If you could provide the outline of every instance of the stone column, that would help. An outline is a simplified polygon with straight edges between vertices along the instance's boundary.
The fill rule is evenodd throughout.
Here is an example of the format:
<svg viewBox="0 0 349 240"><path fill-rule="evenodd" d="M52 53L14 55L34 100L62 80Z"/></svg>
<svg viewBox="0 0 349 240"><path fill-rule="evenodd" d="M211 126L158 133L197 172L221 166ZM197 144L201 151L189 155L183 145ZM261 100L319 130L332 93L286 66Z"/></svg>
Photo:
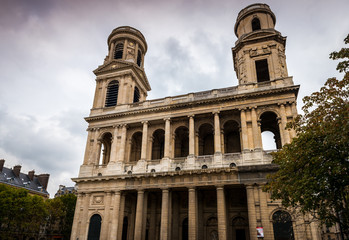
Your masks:
<svg viewBox="0 0 349 240"><path fill-rule="evenodd" d="M87 239L88 231L88 224L90 220L89 217L89 213L90 197L90 193L86 193L85 196L83 207L84 213L83 211L81 222L80 236L82 236L81 239Z"/></svg>
<svg viewBox="0 0 349 240"><path fill-rule="evenodd" d="M195 155L195 136L194 119L194 115L187 116L189 117L189 155L191 156Z"/></svg>
<svg viewBox="0 0 349 240"><path fill-rule="evenodd" d="M197 197L196 190L194 187L190 187L188 190L188 232L189 240L197 240L198 238L198 214Z"/></svg>
<svg viewBox="0 0 349 240"><path fill-rule="evenodd" d="M240 114L241 120L241 126L242 142L242 146L243 150L249 150L248 139L248 134L246 120L246 113L244 109L242 109Z"/></svg>
<svg viewBox="0 0 349 240"><path fill-rule="evenodd" d="M261 149L261 135L259 131L258 126L257 117L255 107L253 107L251 112L252 128L253 134L253 138L254 148L257 149Z"/></svg>
<svg viewBox="0 0 349 240"><path fill-rule="evenodd" d="M171 129L170 118L166 118L165 121L165 139L164 154L164 158L170 158L170 149L171 145L170 147L171 139Z"/></svg>
<svg viewBox="0 0 349 240"><path fill-rule="evenodd" d="M169 234L169 210L170 212L169 205L169 189L163 189L162 192L162 196L161 215L161 220L160 235L160 239L163 240L168 240Z"/></svg>
<svg viewBox="0 0 349 240"><path fill-rule="evenodd" d="M147 158L147 151L148 135L148 121L141 122L143 123L142 142L141 153L141 160L146 160Z"/></svg>
<svg viewBox="0 0 349 240"><path fill-rule="evenodd" d="M249 224L250 236L250 240L257 240L257 229L256 231L257 224L256 217L255 202L253 190L254 192L254 190L252 185L247 185L246 188L247 196L248 212Z"/></svg>
<svg viewBox="0 0 349 240"><path fill-rule="evenodd" d="M142 238L142 232L143 222L142 224L143 219L143 215L144 199L144 190L138 190L137 198L136 215L135 224L135 228L134 239L137 240L141 240Z"/></svg>
<svg viewBox="0 0 349 240"><path fill-rule="evenodd" d="M72 225L71 235L71 239L74 240L78 237L77 232L78 230L79 220L81 213L81 207L83 196L81 193L78 193L76 204L74 215L73 226Z"/></svg>
<svg viewBox="0 0 349 240"><path fill-rule="evenodd" d="M117 138L118 134L119 126L114 126L114 130L112 142L111 147L110 162L116 162L117 160Z"/></svg>
<svg viewBox="0 0 349 240"><path fill-rule="evenodd" d="M221 132L220 125L219 112L214 112L214 139L215 153L221 153L221 135L220 137Z"/></svg>
<svg viewBox="0 0 349 240"><path fill-rule="evenodd" d="M259 185L258 188L259 194L259 198L261 215L261 219L264 232L264 240L274 240L273 237L273 233L271 228L271 224L269 218L268 208L267 203L267 193L262 191L262 186Z"/></svg>
<svg viewBox="0 0 349 240"><path fill-rule="evenodd" d="M126 196L125 193L122 193L120 199L120 207L118 219L119 223L117 227L117 240L121 240L122 239L123 223L124 218L125 200Z"/></svg>
<svg viewBox="0 0 349 240"><path fill-rule="evenodd" d="M114 195L114 202L112 216L112 223L109 238L107 239L113 240L117 239L117 232L119 224L119 218L121 198L121 193L120 191L116 191Z"/></svg>
<svg viewBox="0 0 349 240"><path fill-rule="evenodd" d="M114 47L115 43L113 41L110 46L109 53L109 60L112 60L114 57Z"/></svg>
<svg viewBox="0 0 349 240"><path fill-rule="evenodd" d="M290 143L290 138L288 130L284 129L286 128L287 120L287 118L284 104L281 104L280 106L281 122L282 133L280 128L280 135L281 133L284 137L284 140L283 145L289 143Z"/></svg>
<svg viewBox="0 0 349 240"><path fill-rule="evenodd" d="M85 165L89 164L89 160L91 151L92 146L93 148L93 142L91 145L91 141L93 137L92 138L93 134L93 130L92 128L88 128L87 131L88 131L88 135L86 145L84 156L84 160L83 165Z"/></svg>
<svg viewBox="0 0 349 240"><path fill-rule="evenodd" d="M126 139L127 135L126 137L127 129L127 124L123 124L125 125L122 125L121 134L121 141L119 154L118 159L118 161L123 162L124 162L125 158Z"/></svg>
<svg viewBox="0 0 349 240"><path fill-rule="evenodd" d="M226 240L227 238L227 218L226 207L224 190L224 186L218 186L216 187L217 193L217 206L218 226L218 230L219 240Z"/></svg>
<svg viewBox="0 0 349 240"><path fill-rule="evenodd" d="M199 153L199 133L197 132L195 132L195 155L197 155L198 157Z"/></svg>
<svg viewBox="0 0 349 240"><path fill-rule="evenodd" d="M109 218L110 208L111 196L111 192L107 192L106 195L105 200L104 217L102 223L100 235L100 239L107 239L109 234Z"/></svg>

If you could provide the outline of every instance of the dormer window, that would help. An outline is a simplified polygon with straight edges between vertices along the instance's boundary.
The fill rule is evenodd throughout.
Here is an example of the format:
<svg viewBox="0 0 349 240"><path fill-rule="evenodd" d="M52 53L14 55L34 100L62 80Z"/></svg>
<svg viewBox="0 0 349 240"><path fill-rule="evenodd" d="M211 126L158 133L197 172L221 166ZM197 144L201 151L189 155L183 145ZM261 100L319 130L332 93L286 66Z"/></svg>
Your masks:
<svg viewBox="0 0 349 240"><path fill-rule="evenodd" d="M134 96L133 103L139 102L140 98L140 93L138 88L136 87L135 86L134 92Z"/></svg>
<svg viewBox="0 0 349 240"><path fill-rule="evenodd" d="M106 107L116 106L117 102L118 94L119 85L118 81L114 80L110 82L107 89L107 92L105 106Z"/></svg>
<svg viewBox="0 0 349 240"><path fill-rule="evenodd" d="M123 55L123 49L124 47L123 43L118 43L115 48L114 57L114 59L122 59Z"/></svg>
<svg viewBox="0 0 349 240"><path fill-rule="evenodd" d="M252 21L252 31L260 30L261 29L260 20L258 18L254 18Z"/></svg>
<svg viewBox="0 0 349 240"><path fill-rule="evenodd" d="M141 52L142 51L138 50L137 60L137 64L140 68L141 67L141 63L142 59Z"/></svg>

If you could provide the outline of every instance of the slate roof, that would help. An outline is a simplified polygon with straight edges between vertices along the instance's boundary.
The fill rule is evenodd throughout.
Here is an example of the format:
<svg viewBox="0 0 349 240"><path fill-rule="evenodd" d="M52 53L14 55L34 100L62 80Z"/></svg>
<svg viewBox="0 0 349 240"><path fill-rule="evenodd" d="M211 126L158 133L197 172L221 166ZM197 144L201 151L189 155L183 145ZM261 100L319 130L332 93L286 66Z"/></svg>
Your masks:
<svg viewBox="0 0 349 240"><path fill-rule="evenodd" d="M30 192L35 193L39 195L44 195L48 197L49 193L47 191L42 185L39 180L38 176L34 175L33 180L31 181L28 175L29 174L20 173L18 178L15 174L12 169L5 167L3 167L1 172L0 173L0 183L2 183L13 186L29 190Z"/></svg>

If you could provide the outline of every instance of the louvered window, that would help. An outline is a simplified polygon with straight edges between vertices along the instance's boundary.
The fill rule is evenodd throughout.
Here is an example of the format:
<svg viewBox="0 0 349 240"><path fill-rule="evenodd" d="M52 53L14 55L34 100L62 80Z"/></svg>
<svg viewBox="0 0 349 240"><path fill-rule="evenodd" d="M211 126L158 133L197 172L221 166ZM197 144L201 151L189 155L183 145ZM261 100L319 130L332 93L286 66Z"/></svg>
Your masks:
<svg viewBox="0 0 349 240"><path fill-rule="evenodd" d="M134 103L139 102L140 98L140 93L138 88L136 87L135 86L134 93L134 97L133 101Z"/></svg>
<svg viewBox="0 0 349 240"><path fill-rule="evenodd" d="M116 106L117 102L118 94L119 85L118 81L114 80L115 81L111 81L108 86L107 91L105 106L106 107Z"/></svg>
<svg viewBox="0 0 349 240"><path fill-rule="evenodd" d="M142 51L138 50L137 60L137 64L140 68L141 64L142 56L141 57L141 52Z"/></svg>
<svg viewBox="0 0 349 240"><path fill-rule="evenodd" d="M123 55L123 51L124 45L122 43L118 43L120 44L117 44L115 48L114 59L122 59Z"/></svg>

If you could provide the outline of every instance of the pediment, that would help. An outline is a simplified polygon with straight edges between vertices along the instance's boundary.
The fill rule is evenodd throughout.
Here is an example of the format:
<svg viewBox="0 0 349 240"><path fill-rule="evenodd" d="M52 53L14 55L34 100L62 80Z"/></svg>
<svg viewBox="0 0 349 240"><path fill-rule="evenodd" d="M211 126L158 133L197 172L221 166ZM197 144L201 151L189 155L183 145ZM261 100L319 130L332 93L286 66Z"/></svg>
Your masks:
<svg viewBox="0 0 349 240"><path fill-rule="evenodd" d="M104 73L109 71L113 71L118 69L122 69L134 67L132 63L128 63L124 61L123 61L114 60L106 64L104 64L100 66L92 72L94 72L97 76L100 73Z"/></svg>

